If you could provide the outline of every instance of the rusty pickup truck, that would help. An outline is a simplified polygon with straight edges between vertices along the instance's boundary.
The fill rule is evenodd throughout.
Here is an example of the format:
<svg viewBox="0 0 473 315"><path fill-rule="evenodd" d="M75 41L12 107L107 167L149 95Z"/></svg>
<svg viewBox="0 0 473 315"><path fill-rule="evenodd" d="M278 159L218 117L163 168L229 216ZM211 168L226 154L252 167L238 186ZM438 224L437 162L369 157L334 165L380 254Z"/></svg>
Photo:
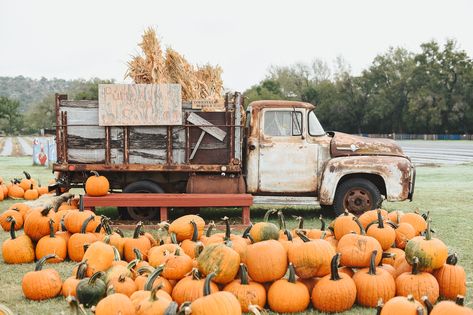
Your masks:
<svg viewBox="0 0 473 315"><path fill-rule="evenodd" d="M257 196L315 197L323 208L333 208L336 214L342 213L345 209L358 214L370 209L378 208L384 200L391 201L412 200L415 181L415 169L413 164L394 141L361 137L338 132L325 131L316 116L316 107L308 103L292 101L255 101L245 107L241 94L226 94L224 103L220 109L202 108L191 102L182 102L182 125L169 126L100 126L98 122L98 101L80 101L68 100L66 95L56 95L56 132L58 161L52 168L59 173L59 181L63 187L81 187L92 169L109 178L112 190L125 192L176 193L250 193ZM123 217L130 216L134 219L152 219L158 214L148 209L123 208L119 209Z"/></svg>

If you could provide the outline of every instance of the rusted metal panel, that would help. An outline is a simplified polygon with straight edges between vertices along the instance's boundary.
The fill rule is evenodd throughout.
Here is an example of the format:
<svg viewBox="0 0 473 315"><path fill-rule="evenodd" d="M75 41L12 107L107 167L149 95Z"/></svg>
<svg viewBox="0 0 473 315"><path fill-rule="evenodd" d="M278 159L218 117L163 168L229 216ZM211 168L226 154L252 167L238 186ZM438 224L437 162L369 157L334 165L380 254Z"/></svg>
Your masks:
<svg viewBox="0 0 473 315"><path fill-rule="evenodd" d="M194 175L189 177L186 191L189 193L211 193L232 194L245 193L246 191L243 176L235 176L235 177L216 175Z"/></svg>
<svg viewBox="0 0 473 315"><path fill-rule="evenodd" d="M411 174L413 167L412 163L406 157L384 156L353 156L351 157L340 157L329 160L324 171L321 182L319 196L320 203L329 205L333 203L336 189L338 183L343 176L351 174L373 174L381 176L385 183L387 195L386 198L389 201L401 201L407 199L410 190Z"/></svg>
<svg viewBox="0 0 473 315"><path fill-rule="evenodd" d="M171 165L161 164L113 164L109 165L105 164L68 164L53 164L53 171L93 171L91 170L102 171L127 172L146 172L151 171L162 172L212 172L221 173L224 169L226 173L241 173L241 165L237 164L193 164L175 164Z"/></svg>
<svg viewBox="0 0 473 315"><path fill-rule="evenodd" d="M370 138L347 134L339 132L335 132L332 140L331 149L332 157L362 155L380 155L401 156L405 156L400 146L390 139Z"/></svg>

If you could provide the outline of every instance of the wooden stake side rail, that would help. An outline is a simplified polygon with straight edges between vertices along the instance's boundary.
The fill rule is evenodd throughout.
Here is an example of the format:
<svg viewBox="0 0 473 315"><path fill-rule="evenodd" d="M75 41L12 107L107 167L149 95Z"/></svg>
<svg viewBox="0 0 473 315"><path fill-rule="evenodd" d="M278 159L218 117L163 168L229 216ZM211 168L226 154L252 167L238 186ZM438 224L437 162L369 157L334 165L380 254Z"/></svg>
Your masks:
<svg viewBox="0 0 473 315"><path fill-rule="evenodd" d="M94 197L86 195L83 197L84 207L104 207L108 206L123 207L160 207L160 220L165 222L168 218L168 208L191 207L189 208L212 207L242 207L242 221L243 225L250 225L250 207L253 203L253 196L249 194L168 194L138 193L112 193L105 196L99 197Z"/></svg>

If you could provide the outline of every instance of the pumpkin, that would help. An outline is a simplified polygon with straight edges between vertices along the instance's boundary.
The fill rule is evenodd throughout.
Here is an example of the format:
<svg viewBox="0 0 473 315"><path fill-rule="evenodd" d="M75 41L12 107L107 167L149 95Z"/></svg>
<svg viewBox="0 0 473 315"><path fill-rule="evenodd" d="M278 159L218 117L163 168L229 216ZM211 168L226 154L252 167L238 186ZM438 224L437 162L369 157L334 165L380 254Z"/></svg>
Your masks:
<svg viewBox="0 0 473 315"><path fill-rule="evenodd" d="M83 196L81 195L80 197L79 210L72 211L65 216L64 221L65 226L68 231L72 233L81 233L81 228L85 220L86 220L91 216L96 216L93 212L89 210L84 210L83 203ZM86 232L93 232L96 226L91 224L87 228Z"/></svg>
<svg viewBox="0 0 473 315"><path fill-rule="evenodd" d="M266 291L263 285L259 283L249 280L248 275L247 269L246 265L242 263L240 266L240 278L234 280L225 286L223 290L231 293L235 295L239 302L241 306L243 312L249 312L249 305L257 305L262 308L263 308L266 303ZM174 293L173 296L174 299Z"/></svg>
<svg viewBox="0 0 473 315"><path fill-rule="evenodd" d="M205 279L201 279L201 276L198 270L194 267L190 275L186 276L176 283L172 290L172 299L180 305L187 301L191 302L199 298L204 296L203 291ZM219 291L218 286L214 283L210 281L210 293L214 293ZM232 282L226 286L228 286L234 282Z"/></svg>
<svg viewBox="0 0 473 315"><path fill-rule="evenodd" d="M413 264L413 258L418 256L419 262L418 267L420 271L425 271L430 272L435 269L442 267L445 263L448 256L448 248L442 241L436 238L432 238L430 227L430 220L429 218L427 225L425 237L423 236L417 236L408 241L405 249L406 259L410 264Z"/></svg>
<svg viewBox="0 0 473 315"><path fill-rule="evenodd" d="M388 213L388 220L396 224L400 224L400 219L404 214L404 212L403 211L395 210L397 211L392 211Z"/></svg>
<svg viewBox="0 0 473 315"><path fill-rule="evenodd" d="M74 233L70 238L68 242L68 255L70 259L77 262L81 261L83 257L85 252L84 247L85 244L93 244L96 240L96 236L92 233L86 232L88 223L96 218L92 215L84 221L82 225L80 233Z"/></svg>
<svg viewBox="0 0 473 315"><path fill-rule="evenodd" d="M113 315L117 314L124 315L136 315L135 309L130 299L127 295L119 293L114 293L109 295L100 301L97 305L95 311L95 315Z"/></svg>
<svg viewBox="0 0 473 315"><path fill-rule="evenodd" d="M462 266L457 265L457 253L452 253L454 254L449 255L447 259L446 264L440 268L433 271L433 274L437 280L439 284L439 290L440 296L446 299L454 300L458 295L464 296L466 293L466 274Z"/></svg>
<svg viewBox="0 0 473 315"><path fill-rule="evenodd" d="M375 238L366 235L361 225L354 216L351 220L355 222L359 227L360 232L361 230L361 235L351 233L343 235L339 241L337 247L337 251L341 253L341 263L343 266L354 267L368 267L370 264L371 255L374 250L378 251L375 263L378 264L382 257L382 249L380 244Z"/></svg>
<svg viewBox="0 0 473 315"><path fill-rule="evenodd" d="M380 213L382 218L384 218L388 217L388 213L386 210L382 209L373 209L375 210L370 210L366 211L362 214L358 218L361 224L366 231L368 230L368 226L372 223L376 223L378 221L379 223L379 217L378 213Z"/></svg>
<svg viewBox="0 0 473 315"><path fill-rule="evenodd" d="M107 178L103 176L101 176L95 171L91 171L92 175L92 176L88 177L85 184L85 190L88 196L103 196L107 194L109 190L110 186L109 182Z"/></svg>
<svg viewBox="0 0 473 315"><path fill-rule="evenodd" d="M208 275L214 273L212 277L216 283L225 284L231 282L235 277L239 270L240 258L239 254L225 244L210 244L204 248L204 249L197 259L198 270L204 275Z"/></svg>
<svg viewBox="0 0 473 315"><path fill-rule="evenodd" d="M49 206L39 211L37 210L31 210L27 216L24 222L24 230L25 234L29 236L33 241L39 241L42 237L50 234L50 230L49 219L53 217L54 213Z"/></svg>
<svg viewBox="0 0 473 315"><path fill-rule="evenodd" d="M84 261L77 266L76 271L74 275L66 279L63 283L61 292L64 297L72 296L76 297L76 292L78 283L83 279L85 278L85 274L87 267L87 263L88 262Z"/></svg>
<svg viewBox="0 0 473 315"><path fill-rule="evenodd" d="M13 311L12 311L5 305L0 303L0 315L14 315ZM2 193L0 190L0 194Z"/></svg>
<svg viewBox="0 0 473 315"><path fill-rule="evenodd" d="M136 291L137 291L137 285L133 279L122 274L117 278L112 278L107 284L113 287L115 292L123 294L129 297Z"/></svg>
<svg viewBox="0 0 473 315"><path fill-rule="evenodd" d="M198 238L200 238L204 231L205 221L200 217L196 215L185 215L178 218L172 222L169 226L169 233L173 233L176 235L177 241L181 242L186 239L192 239L194 228L192 222L193 222L197 225L198 233Z"/></svg>
<svg viewBox="0 0 473 315"><path fill-rule="evenodd" d="M287 253L291 247L295 247L295 245L302 244L303 242L300 237L294 238L293 237L290 231L286 229L284 232L286 237L285 238L281 238L278 240L283 246L286 252Z"/></svg>
<svg viewBox="0 0 473 315"><path fill-rule="evenodd" d="M124 259L129 262L136 258L135 257L134 248L139 249L143 255L148 256L148 252L151 247L151 243L146 236L140 236L140 231L143 225L141 221L137 223L135 228L134 233L132 238L126 238L124 244Z"/></svg>
<svg viewBox="0 0 473 315"><path fill-rule="evenodd" d="M394 244L396 237L396 233L393 227L389 225L384 223L382 215L381 210L377 210L377 217L378 215L377 221L368 224L366 230L366 235L374 237L380 244L383 250L387 250L389 248Z"/></svg>
<svg viewBox="0 0 473 315"><path fill-rule="evenodd" d="M274 281L282 278L286 272L288 263L286 251L283 246L277 240L266 240L248 246L247 255L247 260L246 264L248 268L248 272L252 280L262 283L265 282Z"/></svg>
<svg viewBox="0 0 473 315"><path fill-rule="evenodd" d="M307 308L310 302L310 295L306 286L301 282L296 280L294 267L292 263L289 263L289 274L288 279L281 279L274 282L270 287L268 291L268 303L272 311L283 313L302 312Z"/></svg>
<svg viewBox="0 0 473 315"><path fill-rule="evenodd" d="M357 290L357 304L367 307L376 307L379 299L387 301L395 296L396 290L394 278L390 273L381 268L377 268L375 262L377 252L376 250L371 254L370 267L361 269L356 272L353 277Z"/></svg>
<svg viewBox="0 0 473 315"><path fill-rule="evenodd" d="M29 189L35 183L32 179L30 174L28 172L24 171L23 172L24 176L25 174L25 178L21 179L19 186L25 191Z"/></svg>
<svg viewBox="0 0 473 315"><path fill-rule="evenodd" d="M405 249L405 247L408 241L416 236L416 231L413 226L409 223L403 222L404 223L400 223L395 226L395 233L396 235L395 240L395 246L401 249Z"/></svg>
<svg viewBox="0 0 473 315"><path fill-rule="evenodd" d="M416 257L414 257L412 267L412 273L406 272L400 275L396 279L396 295L400 295L405 296L412 294L415 299L420 301L422 296L427 296L432 303L436 302L439 296L439 286L437 281L434 276L429 273L425 272L420 272L418 267L419 265L419 259Z"/></svg>
<svg viewBox="0 0 473 315"><path fill-rule="evenodd" d="M16 184L12 184L8 189L8 197L14 199L23 199L24 195L24 191L20 186Z"/></svg>
<svg viewBox="0 0 473 315"><path fill-rule="evenodd" d="M203 244L199 241L198 237L198 229L197 225L194 221L190 221L193 227L193 231L192 238L190 239L185 239L180 245L185 254L189 256L190 258L194 258L198 256L203 248Z"/></svg>
<svg viewBox="0 0 473 315"><path fill-rule="evenodd" d="M22 283L22 288L24 296L28 299L33 300L42 300L51 298L55 297L60 294L62 286L62 281L59 274L56 270L52 269L42 269L44 264L47 260L52 258L56 258L56 255L50 254L43 257L36 263L35 270L28 272L23 276Z"/></svg>
<svg viewBox="0 0 473 315"><path fill-rule="evenodd" d="M458 295L455 302L451 301L444 301L440 302L433 307L430 305L431 306L430 315L442 315L446 314L465 315L471 315L473 314L473 310L464 306L464 297L460 295ZM428 302L424 300L424 301L427 305Z"/></svg>
<svg viewBox="0 0 473 315"><path fill-rule="evenodd" d="M0 216L0 223L4 231L9 231L11 227L10 221L8 221L8 217L14 218L16 223L15 226L15 230L18 230L22 228L24 222L22 214L17 210L15 209L10 209L3 212Z"/></svg>
<svg viewBox="0 0 473 315"><path fill-rule="evenodd" d="M322 312L344 312L352 307L356 298L357 292L355 283L351 277L344 273L339 273L338 268L340 257L340 253L336 253L331 260L331 274L324 277L317 282L312 291L311 298L314 308Z"/></svg>
<svg viewBox="0 0 473 315"><path fill-rule="evenodd" d="M199 298L192 302L190 306L187 306L182 309L185 311L190 312L194 315L210 315L219 314L234 315L238 315L242 314L241 307L236 297L231 293L225 291L221 291L213 293L211 293L210 284L211 279L216 275L214 273L210 273L205 280L203 292L204 296Z"/></svg>
<svg viewBox="0 0 473 315"><path fill-rule="evenodd" d="M83 305L88 308L96 304L105 296L106 292L106 286L105 282L100 278L104 276L104 273L100 271L94 274L89 278L84 278L78 283L76 291L78 300Z"/></svg>
<svg viewBox="0 0 473 315"><path fill-rule="evenodd" d="M398 276L406 272L412 272L412 265L409 264L405 258L403 258L400 264L395 267L394 277L396 280Z"/></svg>
<svg viewBox="0 0 473 315"><path fill-rule="evenodd" d="M378 268L380 268L390 273L393 277L394 278L396 274L396 270L392 265L387 263L383 263L383 261L385 258L394 259L396 254L392 253L383 252L382 257L382 259L378 265Z"/></svg>
<svg viewBox="0 0 473 315"><path fill-rule="evenodd" d="M162 274L166 279L171 280L179 280L183 278L191 271L193 266L193 262L191 258L184 253L181 253L181 249L177 248L174 252L166 256L164 263L164 269Z"/></svg>
<svg viewBox="0 0 473 315"><path fill-rule="evenodd" d="M170 252L174 252L178 247L179 249L179 245L175 244L162 244L164 245L157 246L150 249L148 253L148 261L151 266L156 267L164 263L166 255Z"/></svg>
<svg viewBox="0 0 473 315"><path fill-rule="evenodd" d="M279 240L279 231L278 227L274 224L268 221L270 214L278 212L274 208L266 212L264 216L263 222L259 222L253 225L250 230L249 234L254 242L259 242L267 240Z"/></svg>
<svg viewBox="0 0 473 315"><path fill-rule="evenodd" d="M12 205L11 205L9 209L10 210L15 210L20 212L23 218L23 222L26 218L26 214L32 209L27 204L23 203L16 203Z"/></svg>
<svg viewBox="0 0 473 315"><path fill-rule="evenodd" d="M35 251L36 255L36 259L39 259L44 256L48 254L54 254L57 256L53 259L49 259L51 263L58 263L62 261L66 258L67 254L67 245L66 241L62 238L56 237L54 229L54 222L51 218L49 221L50 230L50 234L41 238L37 243Z"/></svg>
<svg viewBox="0 0 473 315"><path fill-rule="evenodd" d="M113 247L103 242L98 241L91 244L90 245L85 252L82 259L87 261L87 268L86 275L90 277L90 276L99 271L105 271L112 266L113 261L115 257Z"/></svg>
<svg viewBox="0 0 473 315"><path fill-rule="evenodd" d="M14 218L10 217L12 219L6 219L9 220L11 225L10 232L11 239L4 241L2 245L2 254L4 262L10 264L14 264L29 263L34 261L35 257L35 253L33 244L31 240L27 235L23 235L16 237L15 232L15 226L16 222Z"/></svg>
<svg viewBox="0 0 473 315"><path fill-rule="evenodd" d="M138 248L134 248L135 257L136 264L135 269L138 269L144 266L150 266L148 262L144 260L141 252Z"/></svg>
<svg viewBox="0 0 473 315"><path fill-rule="evenodd" d="M37 189L39 196L41 196L49 193L49 189L48 186L41 186L37 187Z"/></svg>
<svg viewBox="0 0 473 315"><path fill-rule="evenodd" d="M321 277L330 273L330 263L332 258L335 254L335 250L333 248L327 241L320 239L310 240L298 230L297 234L301 239L304 242L295 246L290 246L288 250L288 259L295 267L295 271L298 276L303 279L315 277Z"/></svg>
<svg viewBox="0 0 473 315"><path fill-rule="evenodd" d="M133 278L134 275L132 270L136 265L136 260L134 260L129 263L125 265L121 264L115 264L110 267L106 272L105 278L105 282L109 282L113 279L119 278L121 274L122 275Z"/></svg>
<svg viewBox="0 0 473 315"><path fill-rule="evenodd" d="M24 195L24 199L27 200L34 200L38 199L39 195L38 190L34 188L32 184L31 185L29 188L30 189L25 190Z"/></svg>
<svg viewBox="0 0 473 315"><path fill-rule="evenodd" d="M352 214L345 210L345 212L339 216L334 220L333 225L334 235L337 240L341 240L341 238L345 235L353 232L357 234L361 234L362 225L354 220L356 217Z"/></svg>
<svg viewBox="0 0 473 315"><path fill-rule="evenodd" d="M306 229L306 236L311 239L316 239L321 238L323 234L325 231L325 227L326 225L322 215L320 215L319 218L320 222L321 220L321 225L320 229ZM327 234L326 238L328 236ZM303 222L302 220L301 223ZM324 238L325 240L325 237Z"/></svg>
<svg viewBox="0 0 473 315"><path fill-rule="evenodd" d="M396 248L390 248L387 250L383 252L387 254L382 256L382 263L389 264L396 268L404 261L405 261L405 253L402 249ZM386 255L388 254L393 254L391 255Z"/></svg>
<svg viewBox="0 0 473 315"><path fill-rule="evenodd" d="M420 235L423 231L425 231L427 227L427 223L425 219L420 215L416 213L405 213L404 215L400 217L399 222L400 223L409 223L415 229L416 233L416 235Z"/></svg>
<svg viewBox="0 0 473 315"><path fill-rule="evenodd" d="M425 309L422 304L418 301L414 299L413 295L408 295L407 297L401 296L397 296L391 299L385 303L382 307L380 312L377 312L381 315L413 315L426 314Z"/></svg>
<svg viewBox="0 0 473 315"><path fill-rule="evenodd" d="M64 218L63 216L58 227L58 229L55 234L56 236L57 237L62 238L66 241L66 245L67 244L72 234L66 230L64 223Z"/></svg>
<svg viewBox="0 0 473 315"><path fill-rule="evenodd" d="M142 289L146 291L151 291L153 287L161 286L162 291L166 292L170 297L171 292L172 294L173 287L169 280L161 276L165 265L161 265L154 269L151 267L143 267L137 270L137 273L142 274L143 270L147 270L149 274L146 280ZM138 289L141 289L139 285L137 283Z"/></svg>

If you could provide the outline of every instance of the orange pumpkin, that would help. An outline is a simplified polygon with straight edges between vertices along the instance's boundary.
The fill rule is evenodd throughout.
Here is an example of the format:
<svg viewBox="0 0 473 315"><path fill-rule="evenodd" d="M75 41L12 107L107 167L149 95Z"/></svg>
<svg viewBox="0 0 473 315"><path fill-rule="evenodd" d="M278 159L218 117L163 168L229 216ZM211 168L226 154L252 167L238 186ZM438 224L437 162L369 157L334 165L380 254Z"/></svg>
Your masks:
<svg viewBox="0 0 473 315"><path fill-rule="evenodd" d="M42 237L50 234L50 229L49 220L54 217L54 212L51 208L47 207L43 209L32 209L26 217L24 224L24 230L25 234L29 236L33 241L39 241Z"/></svg>
<svg viewBox="0 0 473 315"><path fill-rule="evenodd" d="M352 214L347 211L349 210L345 210L345 212L339 216L334 220L333 225L334 235L337 240L339 240L345 235L353 232L354 233L358 234L362 233L360 227L362 226L353 219L357 218Z"/></svg>
<svg viewBox="0 0 473 315"><path fill-rule="evenodd" d="M185 277L176 283L172 290L172 299L180 305L187 301L192 302L197 299L204 296L203 293L205 279L201 279L201 275L197 269L193 269L190 275ZM210 292L214 293L219 291L218 286L214 283L210 281ZM231 283L227 285L228 287Z"/></svg>
<svg viewBox="0 0 473 315"><path fill-rule="evenodd" d="M210 244L204 248L204 249L197 259L198 270L204 275L208 275L212 273L215 273L213 277L215 282L222 284L230 283L235 277L239 269L240 257L238 253L226 245L224 244ZM276 240L275 242L280 246L283 247Z"/></svg>
<svg viewBox="0 0 473 315"><path fill-rule="evenodd" d="M366 230L366 235L374 237L380 244L383 250L387 250L389 248L393 245L395 241L396 235L394 228L384 222L382 215L381 210L377 210L377 221L368 224Z"/></svg>
<svg viewBox="0 0 473 315"><path fill-rule="evenodd" d="M277 240L266 240L248 246L247 253L247 265L250 278L260 283L278 280L282 278L286 272L288 263L286 251L283 246ZM199 257L199 259L204 255L202 253Z"/></svg>
<svg viewBox="0 0 473 315"><path fill-rule="evenodd" d="M22 287L23 293L27 299L36 300L42 300L51 298L55 297L60 294L62 286L62 282L60 276L56 270L52 269L42 269L44 264L47 259L55 258L55 255L50 254L43 257L39 260L36 264L35 270L27 273L23 276L22 283Z"/></svg>
<svg viewBox="0 0 473 315"><path fill-rule="evenodd" d="M414 299L413 295L408 295L407 297L401 296L397 296L391 299L384 304L386 305L379 305L380 309L379 314L384 315L401 315L399 314L408 315L412 315L427 314L426 310L420 302Z"/></svg>
<svg viewBox="0 0 473 315"><path fill-rule="evenodd" d="M86 181L85 185L85 189L86 193L90 196L103 196L107 194L109 190L110 186L109 182L107 178L103 176L101 176L95 171L90 171L93 175L89 177Z"/></svg>
<svg viewBox="0 0 473 315"><path fill-rule="evenodd" d="M50 260L51 263L57 263L62 261L66 258L67 254L67 245L66 241L62 238L56 237L54 229L54 222L52 219L49 220L50 234L42 237L38 242L35 251L37 260L49 254L55 254L56 257Z"/></svg>
<svg viewBox="0 0 473 315"><path fill-rule="evenodd" d="M205 225L205 221L200 217L196 215L185 215L178 218L172 222L169 226L169 233L173 233L176 235L177 241L181 242L187 239L192 239L193 234L194 230L193 222L197 225L198 233L198 239L202 236L204 229Z"/></svg>
<svg viewBox="0 0 473 315"><path fill-rule="evenodd" d="M76 271L73 276L70 277L66 279L63 283L61 292L64 297L72 296L77 297L76 291L78 283L83 279L85 278L85 272L87 268L87 263L88 262L84 261L77 266Z"/></svg>
<svg viewBox="0 0 473 315"><path fill-rule="evenodd" d="M440 296L447 299L453 300L459 295L465 296L466 292L466 274L462 266L457 265L457 254L455 253L450 255L447 259L446 264L440 268L433 271L433 274L437 280L439 284Z"/></svg>
<svg viewBox="0 0 473 315"><path fill-rule="evenodd" d="M20 230L23 226L23 217L19 211L15 209L10 209L3 212L0 216L0 224L2 227L4 231L9 231L11 226L10 221L11 223L11 219L9 222L8 219L9 217L14 218L16 223L15 226L15 230Z"/></svg>
<svg viewBox="0 0 473 315"><path fill-rule="evenodd" d="M84 245L93 243L97 240L95 235L92 233L86 232L88 223L92 220L94 220L94 216L91 216L83 222L80 233L74 233L70 238L68 242L68 255L70 259L77 262L81 261L83 257L85 252Z"/></svg>
<svg viewBox="0 0 473 315"><path fill-rule="evenodd" d="M34 261L35 257L34 247L32 242L30 238L26 235L22 235L17 237L15 234L15 226L16 220L11 216L9 220L11 225L10 232L11 239L4 241L2 245L2 255L5 263L12 264L16 264L29 263Z"/></svg>
<svg viewBox="0 0 473 315"><path fill-rule="evenodd" d="M24 195L24 199L27 200L35 200L39 197L39 193L38 193L37 189L34 188L32 184L31 184L30 188L26 190L25 189Z"/></svg>

